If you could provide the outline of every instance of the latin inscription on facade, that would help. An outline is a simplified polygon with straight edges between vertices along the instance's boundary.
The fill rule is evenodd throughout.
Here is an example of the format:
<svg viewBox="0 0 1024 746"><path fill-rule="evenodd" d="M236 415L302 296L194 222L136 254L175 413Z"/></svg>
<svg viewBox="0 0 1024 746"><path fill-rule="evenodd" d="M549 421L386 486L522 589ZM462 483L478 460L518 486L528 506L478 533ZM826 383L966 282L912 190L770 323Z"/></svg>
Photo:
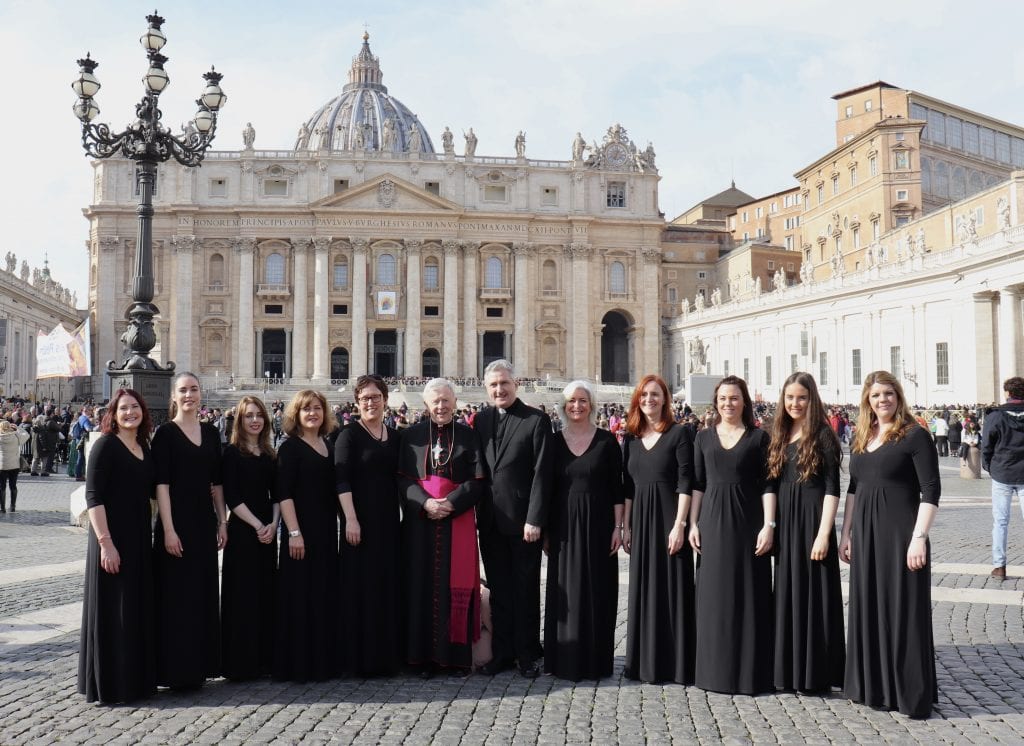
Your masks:
<svg viewBox="0 0 1024 746"><path fill-rule="evenodd" d="M587 229L583 226L556 226L550 225L532 226L527 223L473 221L462 221L455 219L430 218L351 217L329 216L297 217L201 217L179 216L178 227L207 228L253 229L327 228L389 230L416 230L452 233L457 231L494 233L524 236L586 236Z"/></svg>

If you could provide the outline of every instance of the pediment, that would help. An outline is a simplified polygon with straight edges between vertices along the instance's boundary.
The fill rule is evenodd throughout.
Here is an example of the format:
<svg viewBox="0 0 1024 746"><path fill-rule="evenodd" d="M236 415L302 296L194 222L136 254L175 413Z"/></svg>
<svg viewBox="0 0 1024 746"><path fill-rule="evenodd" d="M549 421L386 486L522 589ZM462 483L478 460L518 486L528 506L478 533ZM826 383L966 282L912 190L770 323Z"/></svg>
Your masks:
<svg viewBox="0 0 1024 746"><path fill-rule="evenodd" d="M311 205L312 210L341 210L368 211L393 210L398 212L409 211L449 211L462 210L459 205L391 174L384 174L371 180L348 189L342 192L330 195Z"/></svg>

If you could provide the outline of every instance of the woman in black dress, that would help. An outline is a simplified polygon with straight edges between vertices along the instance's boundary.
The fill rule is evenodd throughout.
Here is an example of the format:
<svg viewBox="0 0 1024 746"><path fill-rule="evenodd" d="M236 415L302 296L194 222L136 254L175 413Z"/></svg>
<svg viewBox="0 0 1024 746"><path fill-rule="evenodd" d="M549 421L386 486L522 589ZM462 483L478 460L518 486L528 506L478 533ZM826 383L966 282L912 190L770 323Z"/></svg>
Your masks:
<svg viewBox="0 0 1024 746"><path fill-rule="evenodd" d="M769 435L754 425L752 403L744 380L730 375L719 382L713 395L716 409L715 424L697 434L694 449L695 486L690 514L690 543L699 556L697 563L697 646L695 684L702 689L731 694L757 694L773 690L773 620L771 550L774 539L776 496L765 492L766 463Z"/></svg>
<svg viewBox="0 0 1024 746"><path fill-rule="evenodd" d="M390 675L398 672L403 664L402 629L399 601L401 590L400 553L400 500L396 476L398 464L399 441L397 432L384 424L383 417L387 404L388 387L378 375L363 375L356 380L354 394L360 418L342 430L336 441L334 455L336 489L343 513L344 535L340 550L340 566L342 609L342 669L361 676Z"/></svg>
<svg viewBox="0 0 1024 746"><path fill-rule="evenodd" d="M221 450L219 433L213 425L199 422L201 391L198 377L187 371L174 377L169 413L171 420L156 430L152 446L157 472L157 496L159 515L156 523L154 545L158 640L157 685L185 689L201 686L205 679L220 675L220 633L217 554L227 540L226 512L221 481Z"/></svg>
<svg viewBox="0 0 1024 746"><path fill-rule="evenodd" d="M426 383L423 394L429 416L402 432L399 465L399 485L403 498L403 546L406 563L406 637L408 662L426 679L442 668L468 674L473 661L471 645L479 639L481 600L475 510L484 489L484 460L476 432L454 421L456 399L452 384L439 377Z"/></svg>
<svg viewBox="0 0 1024 746"><path fill-rule="evenodd" d="M785 380L773 425L768 461L769 489L779 497L776 535L774 680L776 689L820 693L842 686L845 661L845 642L838 551L834 523L839 501L839 471L842 455L839 440L829 424L813 376L799 371Z"/></svg>
<svg viewBox="0 0 1024 746"><path fill-rule="evenodd" d="M914 718L927 718L937 697L937 689L931 617L930 550L928 534L937 510L941 490L937 454L929 433L916 422L897 379L886 371L875 371L865 378L850 465L851 478L846 501L839 557L850 564L849 624L845 692L852 701L900 712Z"/></svg>
<svg viewBox="0 0 1024 746"><path fill-rule="evenodd" d="M151 578L152 566L151 501L155 496L156 473L148 442L152 422L142 397L134 391L122 389L115 393L102 423L102 437L93 445L88 465L86 496L90 523L80 645L78 690L89 702L124 703L156 692L156 646L154 602Z"/></svg>
<svg viewBox="0 0 1024 746"><path fill-rule="evenodd" d="M674 423L668 386L659 376L649 374L642 379L633 393L626 421L627 435L623 444L623 464L625 504L622 547L630 554L626 650L624 674L627 678L652 683L667 681L692 685L694 670L694 589L693 554L685 539L693 473L693 443L688 429Z"/></svg>
<svg viewBox="0 0 1024 746"><path fill-rule="evenodd" d="M282 429L288 436L278 450L278 496L282 520L285 524L280 551L273 674L276 678L295 681L325 680L339 673L338 591L338 517L333 458L325 437L337 427L335 418L329 414L324 395L312 390L303 390L296 394L286 408Z"/></svg>
<svg viewBox="0 0 1024 746"><path fill-rule="evenodd" d="M238 403L230 434L230 443L225 450L223 460L223 483L225 499L231 513L228 525L228 542L224 551L221 594L222 667L224 676L230 679L243 680L270 674L273 660L274 621L277 555L276 539L279 517L279 507L276 500L276 455L270 443L270 426L267 410L260 398L245 396Z"/></svg>
<svg viewBox="0 0 1024 746"><path fill-rule="evenodd" d="M567 680L597 679L612 675L618 587L618 554L624 517L621 450L614 436L606 430L597 430L595 398L590 384L579 379L567 385L563 392L564 401L559 409L565 427L554 437L554 486L545 541L548 554L545 617L544 663L546 672Z"/></svg>

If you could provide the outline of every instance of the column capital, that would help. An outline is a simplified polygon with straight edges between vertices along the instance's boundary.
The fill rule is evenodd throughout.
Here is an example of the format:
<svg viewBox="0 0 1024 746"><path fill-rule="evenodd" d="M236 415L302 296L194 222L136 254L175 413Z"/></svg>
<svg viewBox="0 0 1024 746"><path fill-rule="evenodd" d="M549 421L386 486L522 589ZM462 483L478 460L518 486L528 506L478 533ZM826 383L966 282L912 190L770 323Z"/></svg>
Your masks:
<svg viewBox="0 0 1024 746"><path fill-rule="evenodd" d="M662 259L661 251L655 247L642 247L640 251L644 261L647 264L660 264Z"/></svg>
<svg viewBox="0 0 1024 746"><path fill-rule="evenodd" d="M117 236L99 236L98 241L101 250L106 252L115 251L119 246L121 242L121 238Z"/></svg>
<svg viewBox="0 0 1024 746"><path fill-rule="evenodd" d="M314 237L308 236L302 237L293 237L289 239L292 245L293 253L298 254L305 254Z"/></svg>
<svg viewBox="0 0 1024 746"><path fill-rule="evenodd" d="M456 256L460 253L462 246L460 242L456 240L452 240L443 240L442 243L443 250L446 256Z"/></svg>
<svg viewBox="0 0 1024 746"><path fill-rule="evenodd" d="M316 236L311 239L317 253L327 252L333 239L331 236Z"/></svg>
<svg viewBox="0 0 1024 746"><path fill-rule="evenodd" d="M175 253L182 253L191 254L195 252L198 247L199 242L196 236L192 235L182 235L178 236L173 236L170 241L172 248Z"/></svg>
<svg viewBox="0 0 1024 746"><path fill-rule="evenodd" d="M404 242L405 249L409 256L414 256L419 255L423 242L422 240L414 239L406 239Z"/></svg>
<svg viewBox="0 0 1024 746"><path fill-rule="evenodd" d="M514 242L512 247L514 256L527 256L533 253L534 247L532 243L528 242Z"/></svg>
<svg viewBox="0 0 1024 746"><path fill-rule="evenodd" d="M563 248L565 255L573 259L586 259L592 252L591 244L579 242L574 242L565 245Z"/></svg>
<svg viewBox="0 0 1024 746"><path fill-rule="evenodd" d="M234 254L250 254L254 252L257 242L256 238L250 237L237 237L230 239Z"/></svg>
<svg viewBox="0 0 1024 746"><path fill-rule="evenodd" d="M363 254L367 251L368 243L367 239L359 237L350 237L348 242L352 245L353 251L357 254Z"/></svg>
<svg viewBox="0 0 1024 746"><path fill-rule="evenodd" d="M464 252L469 255L479 250L479 249L482 244L478 241L470 241L461 241L461 245Z"/></svg>

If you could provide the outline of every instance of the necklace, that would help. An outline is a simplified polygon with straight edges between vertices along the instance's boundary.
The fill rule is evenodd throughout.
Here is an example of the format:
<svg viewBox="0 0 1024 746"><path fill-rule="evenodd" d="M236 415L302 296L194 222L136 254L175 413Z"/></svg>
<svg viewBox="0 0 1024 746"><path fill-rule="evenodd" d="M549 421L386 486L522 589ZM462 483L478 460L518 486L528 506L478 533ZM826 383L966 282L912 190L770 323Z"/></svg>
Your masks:
<svg viewBox="0 0 1024 746"><path fill-rule="evenodd" d="M430 462L432 471L436 471L440 468L447 466L451 459L453 450L452 445L454 438L454 419L452 422L452 432L448 440L447 456L442 460L442 455L445 450L441 439L444 432L444 425L437 426L437 434L435 444L430 450ZM431 430L435 425L431 419L428 426L428 442L429 442Z"/></svg>
<svg viewBox="0 0 1024 746"><path fill-rule="evenodd" d="M385 427L383 423L381 423L380 434L379 436L375 435L370 429L368 425L361 419L358 421L363 428L374 440L378 442L382 442L384 438L385 431Z"/></svg>

